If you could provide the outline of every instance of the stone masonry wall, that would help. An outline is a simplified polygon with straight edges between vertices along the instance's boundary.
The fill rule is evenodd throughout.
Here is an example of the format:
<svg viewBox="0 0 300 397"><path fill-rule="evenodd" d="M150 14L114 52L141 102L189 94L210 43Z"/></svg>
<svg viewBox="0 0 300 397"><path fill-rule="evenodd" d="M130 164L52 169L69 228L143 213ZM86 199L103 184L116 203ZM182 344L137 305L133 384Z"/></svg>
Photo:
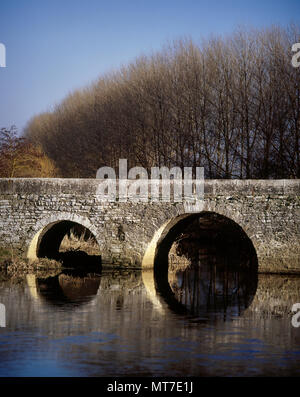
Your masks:
<svg viewBox="0 0 300 397"><path fill-rule="evenodd" d="M145 252L155 233L167 221L185 212L183 203L161 202L134 203L130 202L103 202L98 200L96 193L100 181L96 179L0 179L0 246L18 247L25 253L37 232L53 222L60 220L70 220L81 224L89 229L96 237L104 261L140 266ZM203 211L213 211L228 217L238 223L252 240L258 255L260 271L286 272L290 270L300 271L299 255L300 187L300 180L206 180Z"/></svg>

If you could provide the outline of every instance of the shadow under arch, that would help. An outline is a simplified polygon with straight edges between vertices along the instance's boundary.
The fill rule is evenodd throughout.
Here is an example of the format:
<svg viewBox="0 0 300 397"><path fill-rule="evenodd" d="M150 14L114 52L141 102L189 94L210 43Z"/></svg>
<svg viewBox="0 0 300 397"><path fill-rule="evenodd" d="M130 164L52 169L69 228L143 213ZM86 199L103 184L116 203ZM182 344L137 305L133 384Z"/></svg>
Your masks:
<svg viewBox="0 0 300 397"><path fill-rule="evenodd" d="M185 232L189 230L190 225L196 226L198 236L192 240L192 243L198 247L200 252L202 248L212 243L217 248L216 253L224 252L224 255L230 255L231 262L224 265L220 260L218 265L214 269L215 273L226 272L227 276L236 272L241 273L237 277L240 283L239 288L243 288L246 293L243 305L243 310L247 308L251 303L254 297L257 287L257 277L258 263L255 249L250 239L241 227L234 221L222 215L208 211L204 211L199 213L185 214L177 217L166 223L159 231L159 235L156 235L145 254L145 270L149 264L149 257L153 262L153 281L149 293L156 302L156 306L159 306L159 301L163 300L173 310L178 313L191 314L191 309L178 300L178 298L171 287L169 281L169 252L174 242L180 237L181 250L185 250ZM202 269L202 278L204 273L208 275L212 266L205 260L209 255L200 255L198 268ZM199 277L197 270L193 269L192 280L194 284L203 282ZM149 289L149 282L147 279L147 284Z"/></svg>
<svg viewBox="0 0 300 397"><path fill-rule="evenodd" d="M82 251L71 251L63 253L59 252L60 245L63 239L70 231L74 227L82 228L88 232L97 243L99 248L99 254L100 254L100 247L96 232L88 219L83 217L79 217L74 215L61 214L57 216L54 215L37 223L35 230L38 229L29 241L27 253L27 257L30 261L34 261L40 258L46 258L50 259L61 260L68 265L77 262L89 260L89 264L97 265L101 264L101 256L99 255L89 255Z"/></svg>

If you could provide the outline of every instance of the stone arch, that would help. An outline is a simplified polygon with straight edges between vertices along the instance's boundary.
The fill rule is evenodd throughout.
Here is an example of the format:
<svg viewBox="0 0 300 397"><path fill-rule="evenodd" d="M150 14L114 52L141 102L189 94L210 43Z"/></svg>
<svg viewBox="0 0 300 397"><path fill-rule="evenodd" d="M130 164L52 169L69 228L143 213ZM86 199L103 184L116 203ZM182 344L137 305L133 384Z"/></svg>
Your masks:
<svg viewBox="0 0 300 397"><path fill-rule="evenodd" d="M28 242L27 257L30 261L35 260L40 256L38 254L41 242L43 240L43 236L53 228L60 224L65 223L61 231L61 234L68 229L70 223L78 224L83 226L91 232L95 238L100 248L100 240L96 229L87 217L75 214L72 214L64 212L55 213L50 216L40 219L33 228L29 231L28 236ZM60 237L58 235L58 239L53 242L53 245L57 245Z"/></svg>
<svg viewBox="0 0 300 397"><path fill-rule="evenodd" d="M257 278L258 262L255 248L251 240L242 227L233 220L225 216L212 211L202 211L198 213L187 213L176 216L172 218L161 226L154 235L145 253L142 263L143 270L142 274L145 287L154 306L161 312L165 311L167 306L178 313L189 313L184 306L178 302L170 286L168 278L168 253L176 237L180 234L180 230L183 230L195 221L202 221L207 230L215 222L212 232L215 233L215 229L219 229L220 235L223 231L226 238L232 232L232 240L237 239L239 248L239 244L247 249L246 256L250 260L246 263L238 261L239 267L232 267L233 271L241 271L241 279L247 280L247 294L250 290L249 300L247 304L251 303L257 288ZM222 263L218 269L224 269ZM237 258L242 257L238 253ZM232 266L231 262L225 262ZM204 235L204 232L199 235Z"/></svg>
<svg viewBox="0 0 300 397"><path fill-rule="evenodd" d="M154 268L158 258L162 259L162 255L166 255L166 253L171 246L173 240L178 234L180 229L182 229L195 219L203 217L204 221L207 217L211 217L211 222L215 216L215 219L223 219L228 222L249 242L249 246L255 253L256 250L251 238L247 233L247 231L234 220L230 215L231 214L218 213L214 211L206 211L208 210L195 213L187 213L176 216L170 219L166 222L156 231L145 252L142 262L142 269ZM165 252L162 254L162 249Z"/></svg>
<svg viewBox="0 0 300 397"><path fill-rule="evenodd" d="M186 213L187 214L184 214L173 217L164 223L163 223L161 227L156 231L147 247L142 260L142 268L145 269L152 269L154 265L156 251L158 243L163 240L163 239L171 228L177 223L191 215Z"/></svg>
<svg viewBox="0 0 300 397"><path fill-rule="evenodd" d="M257 235L257 231L253 223L242 213L242 209L231 205L226 204L227 201L229 204L232 198L229 196L225 198L226 202L218 205L218 202L214 200L207 200L204 205L203 212L212 212L229 219L237 224L247 236L251 242L255 250L257 251L257 242L258 244Z"/></svg>

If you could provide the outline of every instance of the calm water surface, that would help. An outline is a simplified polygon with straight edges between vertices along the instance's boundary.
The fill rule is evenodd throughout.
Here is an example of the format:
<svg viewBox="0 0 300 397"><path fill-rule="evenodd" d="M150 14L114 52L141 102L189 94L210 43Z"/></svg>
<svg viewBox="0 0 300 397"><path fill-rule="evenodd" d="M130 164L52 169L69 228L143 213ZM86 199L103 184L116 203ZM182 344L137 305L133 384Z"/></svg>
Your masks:
<svg viewBox="0 0 300 397"><path fill-rule="evenodd" d="M235 376L300 376L300 328L294 328L291 323L292 316L291 309L292 304L300 301L300 276L259 275L255 280L240 274L210 271L206 269L174 273L170 279L168 292L157 288L152 272L104 270L99 274L75 274L69 271L50 276L29 275L0 282L0 302L6 305L6 328L0 328L0 376Z"/></svg>

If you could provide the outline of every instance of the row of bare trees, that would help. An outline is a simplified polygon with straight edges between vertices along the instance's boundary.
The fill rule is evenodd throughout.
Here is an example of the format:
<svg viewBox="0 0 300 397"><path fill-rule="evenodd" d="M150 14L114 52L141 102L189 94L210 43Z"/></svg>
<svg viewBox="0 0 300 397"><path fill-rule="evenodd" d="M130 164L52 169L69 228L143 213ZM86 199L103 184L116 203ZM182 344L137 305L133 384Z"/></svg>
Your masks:
<svg viewBox="0 0 300 397"><path fill-rule="evenodd" d="M140 165L148 169L153 166L204 166L206 178L300 178L299 140L300 136L300 68L294 68L291 63L293 43L300 41L300 26L291 25L286 28L276 26L262 30L240 30L225 38L211 38L198 45L188 39L180 40L166 46L161 51L150 56L142 56L116 72L102 77L91 86L71 94L51 112L38 115L29 122L25 130L25 136L42 147L43 151L53 160L63 177L95 177L98 168L105 165L117 168L120 157L128 159L129 167Z"/></svg>

